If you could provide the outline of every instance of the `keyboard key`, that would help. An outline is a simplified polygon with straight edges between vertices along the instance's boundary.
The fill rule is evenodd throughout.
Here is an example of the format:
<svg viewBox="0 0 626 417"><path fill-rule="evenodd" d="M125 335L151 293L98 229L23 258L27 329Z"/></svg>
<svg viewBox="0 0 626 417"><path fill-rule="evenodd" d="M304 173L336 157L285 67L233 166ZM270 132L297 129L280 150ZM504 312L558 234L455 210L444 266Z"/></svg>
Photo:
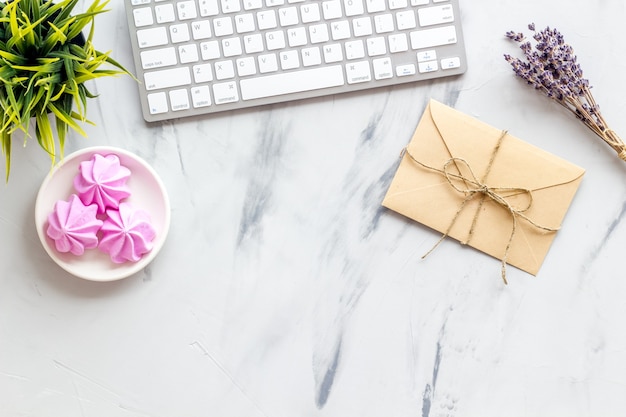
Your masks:
<svg viewBox="0 0 626 417"><path fill-rule="evenodd" d="M417 58L418 62L423 62L430 61L438 59L437 58L436 50L428 50L424 51L421 51L417 53Z"/></svg>
<svg viewBox="0 0 626 417"><path fill-rule="evenodd" d="M243 6L245 10L250 10L261 9L263 6L263 1L261 0L244 0L243 2Z"/></svg>
<svg viewBox="0 0 626 417"><path fill-rule="evenodd" d="M205 17L214 16L219 13L218 2L217 0L200 0L198 5L200 16Z"/></svg>
<svg viewBox="0 0 626 417"><path fill-rule="evenodd" d="M198 64L193 66L192 69L193 74L195 83L200 84L209 82L213 81L213 77L212 68L210 63L203 64Z"/></svg>
<svg viewBox="0 0 626 417"><path fill-rule="evenodd" d="M326 42L330 39L327 25L324 23L318 24L309 26L309 34L310 42L313 44Z"/></svg>
<svg viewBox="0 0 626 417"><path fill-rule="evenodd" d="M225 13L235 13L241 11L241 4L239 0L221 0L222 11Z"/></svg>
<svg viewBox="0 0 626 417"><path fill-rule="evenodd" d="M396 13L396 24L398 30L407 30L416 28L417 24L416 22L415 13L411 10L407 11L404 11Z"/></svg>
<svg viewBox="0 0 626 417"><path fill-rule="evenodd" d="M456 26L446 26L425 30L410 32L411 44L412 49L431 48L437 46L457 43Z"/></svg>
<svg viewBox="0 0 626 417"><path fill-rule="evenodd" d="M345 55L346 59L350 60L363 58L365 56L365 52L364 45L362 40L356 40L354 41L350 41L345 43Z"/></svg>
<svg viewBox="0 0 626 417"><path fill-rule="evenodd" d="M348 39L350 36L350 26L349 22L344 20L345 21L339 21L331 23L331 29L332 39L336 41L339 40Z"/></svg>
<svg viewBox="0 0 626 417"><path fill-rule="evenodd" d="M261 34L253 34L255 35L244 36L244 48L246 53L250 54L259 52L263 51L264 45L263 47L263 42Z"/></svg>
<svg viewBox="0 0 626 417"><path fill-rule="evenodd" d="M137 31L138 44L140 48L146 48L158 46L167 45L168 43L168 39L167 32L165 27L157 27L153 28L143 29Z"/></svg>
<svg viewBox="0 0 626 417"><path fill-rule="evenodd" d="M215 76L217 80L223 80L233 78L235 75L234 65L232 60L227 60L221 61L216 62L214 66L215 72Z"/></svg>
<svg viewBox="0 0 626 417"><path fill-rule="evenodd" d="M190 34L188 25L183 23L184 24L176 24L170 26L170 33L171 41L174 43L186 42L190 40Z"/></svg>
<svg viewBox="0 0 626 417"><path fill-rule="evenodd" d="M199 40L206 39L211 37L211 26L209 20L203 20L199 21L191 22L192 35L194 40Z"/></svg>
<svg viewBox="0 0 626 417"><path fill-rule="evenodd" d="M221 56L219 48L219 44L218 41L208 41L200 43L201 56L203 60L207 60L216 59Z"/></svg>
<svg viewBox="0 0 626 417"><path fill-rule="evenodd" d="M247 100L313 90L344 85L344 77L341 64L331 66L277 74L253 78L243 79L240 83L242 99Z"/></svg>
<svg viewBox="0 0 626 417"><path fill-rule="evenodd" d="M364 13L364 9L363 2L362 0L344 0L345 15L349 17L352 16L360 15Z"/></svg>
<svg viewBox="0 0 626 417"><path fill-rule="evenodd" d="M280 60L281 68L283 70L289 70L298 68L300 65L299 54L297 50L288 50L290 51L281 52L279 56Z"/></svg>
<svg viewBox="0 0 626 417"><path fill-rule="evenodd" d="M299 23L297 7L293 6L291 7L282 8L278 11L280 26L285 27L296 25Z"/></svg>
<svg viewBox="0 0 626 417"><path fill-rule="evenodd" d="M288 43L290 47L295 48L293 47L303 46L307 44L306 28L302 27L298 27L296 28L292 28L287 31Z"/></svg>
<svg viewBox="0 0 626 417"><path fill-rule="evenodd" d="M398 77L409 76L414 75L416 72L416 68L414 64L408 64L404 65L400 65L396 67L396 74Z"/></svg>
<svg viewBox="0 0 626 417"><path fill-rule="evenodd" d="M418 10L418 16L420 24L423 27L435 25L439 24L450 23L454 22L454 15L452 6L450 4L446 4L446 5L424 8Z"/></svg>
<svg viewBox="0 0 626 417"><path fill-rule="evenodd" d="M396 53L408 51L408 39L406 33L395 34L389 35L388 39L389 45L389 49L391 53Z"/></svg>
<svg viewBox="0 0 626 417"><path fill-rule="evenodd" d="M236 37L234 38L227 38L222 40L222 48L224 57L231 57L241 55L243 52L240 38Z"/></svg>
<svg viewBox="0 0 626 417"><path fill-rule="evenodd" d="M205 85L200 86L191 88L191 97L192 103L194 108L199 108L209 106L211 105L211 101L210 92L209 86Z"/></svg>
<svg viewBox="0 0 626 417"><path fill-rule="evenodd" d="M388 79L393 77L393 69L391 59L387 57L383 58L375 59L372 62L374 70L374 76L376 80Z"/></svg>
<svg viewBox="0 0 626 417"><path fill-rule="evenodd" d="M395 28L394 29L393 14L384 14L382 15L376 15L374 18L374 22L376 33L381 34L391 32L393 32Z"/></svg>
<svg viewBox="0 0 626 417"><path fill-rule="evenodd" d="M384 37L377 37L375 38L371 38L367 40L367 50L368 56L378 56L387 54L386 42Z"/></svg>
<svg viewBox="0 0 626 417"><path fill-rule="evenodd" d="M370 17L357 18L353 20L353 32L354 36L358 37L367 36L372 34L372 25Z"/></svg>
<svg viewBox="0 0 626 417"><path fill-rule="evenodd" d="M321 17L318 3L311 3L309 4L305 4L300 7L301 17L303 23L312 23L320 21Z"/></svg>
<svg viewBox="0 0 626 417"><path fill-rule="evenodd" d="M366 0L366 7L368 12L371 13L378 13L386 10L386 4L385 0Z"/></svg>
<svg viewBox="0 0 626 417"><path fill-rule="evenodd" d="M186 110L190 108L189 97L186 89L178 89L176 90L171 90L169 93L170 103L172 111Z"/></svg>
<svg viewBox="0 0 626 417"><path fill-rule="evenodd" d="M441 66L442 70L459 68L461 65L461 61L459 57L453 57L451 58L446 58L441 60Z"/></svg>
<svg viewBox="0 0 626 417"><path fill-rule="evenodd" d="M343 60L343 55L342 48L341 44L335 43L337 44L331 44L323 46L323 50L324 62L328 63L332 63L339 62Z"/></svg>
<svg viewBox="0 0 626 417"><path fill-rule="evenodd" d="M400 9L402 8L406 8L408 4L408 1L406 0L389 0L389 8L392 10Z"/></svg>
<svg viewBox="0 0 626 417"><path fill-rule="evenodd" d="M157 93L147 94L148 105L150 114L156 114L167 113L169 110L167 101L167 97L164 91Z"/></svg>
<svg viewBox="0 0 626 417"><path fill-rule="evenodd" d="M324 19L329 20L339 18L343 16L342 12L342 8L340 0L329 0L322 3L322 8ZM380 0L383 1L385 0Z"/></svg>
<svg viewBox="0 0 626 417"><path fill-rule="evenodd" d="M144 75L145 86L147 90L152 90L168 88L182 86L191 84L191 79L190 72L188 67L181 67L177 68L148 72L147 71Z"/></svg>
<svg viewBox="0 0 626 417"><path fill-rule="evenodd" d="M133 14L134 22L136 27L142 27L152 25L154 21L152 13L152 9L149 7L145 7L141 8L137 8L133 10Z"/></svg>
<svg viewBox="0 0 626 417"><path fill-rule="evenodd" d="M273 29L277 27L277 21L276 14L275 10L268 10L260 12L256 13L257 19L257 24L259 29L262 30Z"/></svg>
<svg viewBox="0 0 626 417"><path fill-rule="evenodd" d="M371 76L370 65L368 61L361 61L357 62L346 64L346 69L347 81L349 84L353 84L371 81Z"/></svg>
<svg viewBox="0 0 626 417"><path fill-rule="evenodd" d="M229 17L222 17L220 18L215 18L213 21L213 28L215 36L228 36L234 34L232 19Z"/></svg>
<svg viewBox="0 0 626 417"><path fill-rule="evenodd" d="M230 82L220 83L213 85L213 92L216 104L222 104L231 103L239 101L239 96L238 92L237 85L234 81Z"/></svg>
<svg viewBox="0 0 626 417"><path fill-rule="evenodd" d="M157 23L166 23L173 22L176 18L173 5L171 4L165 4L161 5L157 5L154 9Z"/></svg>
<svg viewBox="0 0 626 417"><path fill-rule="evenodd" d="M321 64L321 55L319 47L308 47L310 48L305 48L301 50L302 60L303 66L307 67Z"/></svg>
<svg viewBox="0 0 626 417"><path fill-rule="evenodd" d="M259 73L265 73L274 72L278 70L278 62L275 54L264 54L264 55L258 55Z"/></svg>
<svg viewBox="0 0 626 417"><path fill-rule="evenodd" d="M255 30L255 26L254 15L251 13L244 14L235 16L235 27L238 34L253 32Z"/></svg>
<svg viewBox="0 0 626 417"><path fill-rule="evenodd" d="M142 51L140 55L142 64L142 68L147 69L152 69L175 65L177 62L176 53L174 47L165 48Z"/></svg>
<svg viewBox="0 0 626 417"><path fill-rule="evenodd" d="M197 12L196 5L195 1L180 1L176 3L178 15L179 20L184 20L195 19L197 16Z"/></svg>
<svg viewBox="0 0 626 417"><path fill-rule="evenodd" d="M437 61L431 61L429 62L424 62L418 63L420 73L426 73L433 72L438 70L438 65Z"/></svg>
<svg viewBox="0 0 626 417"><path fill-rule="evenodd" d="M280 49L285 48L286 45L285 40L284 33L281 29L277 31L267 32L266 35L266 46L268 50L276 50Z"/></svg>
<svg viewBox="0 0 626 417"><path fill-rule="evenodd" d="M181 63L184 64L196 62L199 60L198 50L196 44L189 44L185 45L178 46L179 58Z"/></svg>
<svg viewBox="0 0 626 417"><path fill-rule="evenodd" d="M255 62L254 57L249 56L237 59L236 64L237 72L240 77L250 76L256 74L256 66Z"/></svg>

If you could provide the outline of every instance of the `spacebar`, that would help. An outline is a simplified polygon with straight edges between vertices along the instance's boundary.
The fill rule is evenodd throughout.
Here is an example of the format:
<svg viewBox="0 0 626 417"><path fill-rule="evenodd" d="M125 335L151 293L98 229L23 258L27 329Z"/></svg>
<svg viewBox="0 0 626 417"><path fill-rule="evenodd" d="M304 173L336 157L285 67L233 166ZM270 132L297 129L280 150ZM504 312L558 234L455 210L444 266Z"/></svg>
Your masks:
<svg viewBox="0 0 626 417"><path fill-rule="evenodd" d="M249 100L287 94L314 90L331 87L340 86L344 84L344 79L343 70L341 65L333 65L335 66L321 67L299 71L276 74L240 80L241 95L243 100Z"/></svg>

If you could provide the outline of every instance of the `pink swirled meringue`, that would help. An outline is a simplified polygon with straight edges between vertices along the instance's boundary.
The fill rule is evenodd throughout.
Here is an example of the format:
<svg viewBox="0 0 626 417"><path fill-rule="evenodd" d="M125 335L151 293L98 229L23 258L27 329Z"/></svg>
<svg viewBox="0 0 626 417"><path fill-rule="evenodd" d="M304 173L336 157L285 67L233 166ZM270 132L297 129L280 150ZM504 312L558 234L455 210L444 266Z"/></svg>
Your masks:
<svg viewBox="0 0 626 417"><path fill-rule="evenodd" d="M104 156L95 153L91 159L80 163L79 168L80 173L74 178L74 187L78 194L81 200L85 205L96 204L98 209L99 214L104 213L107 208L118 208L120 202L131 194L126 184L127 181L130 176L130 170L121 165L118 155L111 154Z"/></svg>
<svg viewBox="0 0 626 417"><path fill-rule="evenodd" d="M58 251L63 253L70 252L75 255L82 255L86 249L94 248L98 246L97 232L101 229L103 222L96 217L97 212L97 208L96 204L85 206L76 194L72 194L67 202L62 200L56 202L53 211L49 214L48 219L47 235L55 242L55 246Z"/></svg>
<svg viewBox="0 0 626 417"><path fill-rule="evenodd" d="M148 213L140 209L136 209L129 203L124 202L119 205L119 210L108 209L106 212L108 217L104 221L101 231L102 235L98 248L102 251L109 254L111 259L115 263L123 263L127 261L137 262L145 254L151 251L156 233Z"/></svg>

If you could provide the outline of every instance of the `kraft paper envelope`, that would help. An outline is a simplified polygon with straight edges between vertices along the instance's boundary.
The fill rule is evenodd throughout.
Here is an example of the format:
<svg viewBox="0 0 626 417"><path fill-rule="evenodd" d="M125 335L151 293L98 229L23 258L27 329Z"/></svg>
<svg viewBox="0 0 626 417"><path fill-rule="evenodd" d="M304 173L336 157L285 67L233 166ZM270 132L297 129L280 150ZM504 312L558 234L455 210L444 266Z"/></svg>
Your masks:
<svg viewBox="0 0 626 417"><path fill-rule="evenodd" d="M383 202L386 207L501 260L534 275L538 272L584 175L583 169L500 130L431 99L404 154L398 169ZM488 187L492 197L480 192ZM473 194L466 190L480 189Z"/></svg>

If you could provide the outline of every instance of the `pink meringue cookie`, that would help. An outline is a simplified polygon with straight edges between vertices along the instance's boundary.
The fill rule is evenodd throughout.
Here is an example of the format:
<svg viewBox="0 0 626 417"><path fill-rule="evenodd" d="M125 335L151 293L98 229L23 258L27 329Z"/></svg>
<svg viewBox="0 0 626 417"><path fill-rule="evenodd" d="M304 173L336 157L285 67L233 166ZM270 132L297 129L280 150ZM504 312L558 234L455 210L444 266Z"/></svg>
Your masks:
<svg viewBox="0 0 626 417"><path fill-rule="evenodd" d="M119 210L109 209L106 212L107 216L101 229L102 235L98 248L102 251L109 254L111 259L115 263L123 263L127 261L137 262L146 253L150 252L153 246L152 241L154 240L156 233L148 213L140 209L136 209L129 203L124 202L119 205Z"/></svg>
<svg viewBox="0 0 626 417"><path fill-rule="evenodd" d="M79 169L80 173L74 178L74 187L78 194L81 200L85 205L96 204L98 209L99 214L104 213L107 208L117 208L120 202L131 194L126 183L130 175L130 170L120 164L119 156L112 154L104 156L95 153L91 159L80 163Z"/></svg>
<svg viewBox="0 0 626 417"><path fill-rule="evenodd" d="M96 204L85 206L76 194L72 194L68 201L56 201L53 212L48 215L48 227L46 233L53 241L54 239L56 250L63 253L70 252L75 255L82 255L85 250L97 247L98 243L97 233L104 222L96 218L97 208Z"/></svg>

